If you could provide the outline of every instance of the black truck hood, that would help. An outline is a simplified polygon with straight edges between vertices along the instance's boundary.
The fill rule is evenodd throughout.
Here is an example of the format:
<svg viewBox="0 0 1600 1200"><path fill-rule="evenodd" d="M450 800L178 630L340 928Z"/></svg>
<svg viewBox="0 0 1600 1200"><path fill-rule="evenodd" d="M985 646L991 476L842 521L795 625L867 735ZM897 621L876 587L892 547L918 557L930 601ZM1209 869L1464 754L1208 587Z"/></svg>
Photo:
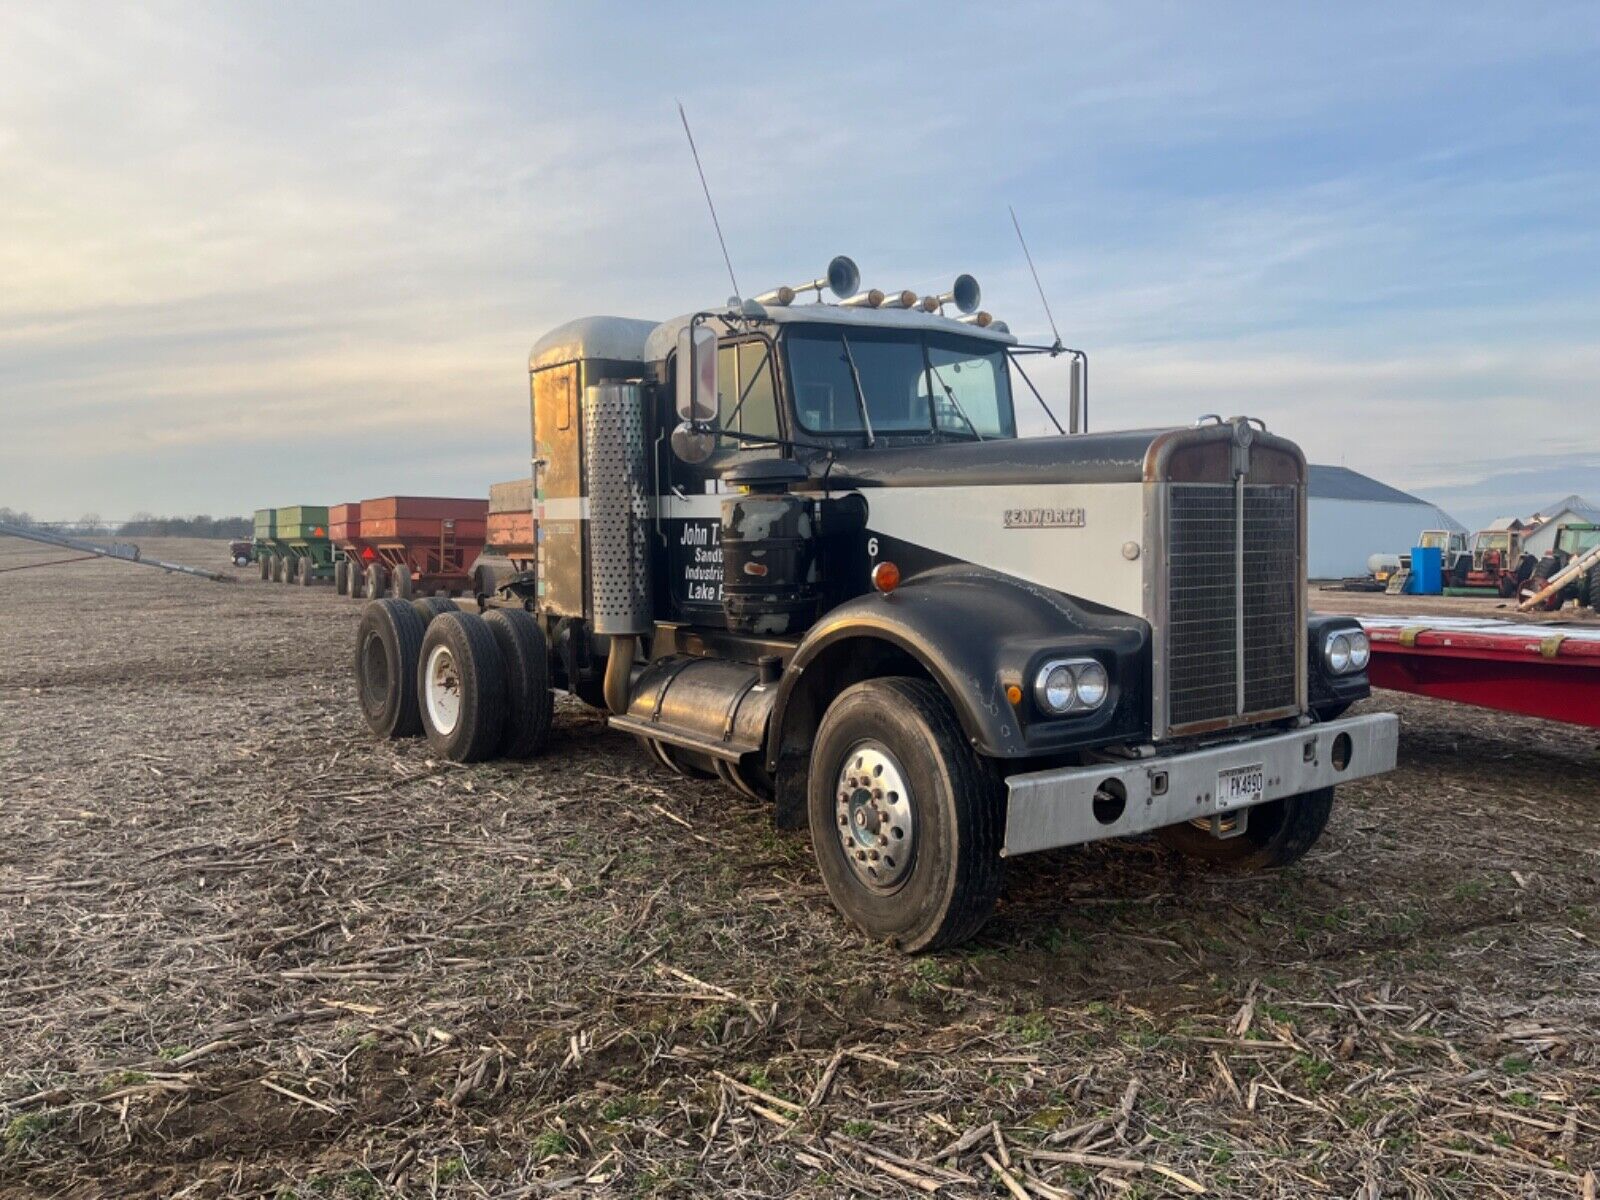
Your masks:
<svg viewBox="0 0 1600 1200"><path fill-rule="evenodd" d="M818 455L807 464L810 475L830 488L865 486L917 486L992 485L1053 482L1114 483L1143 481L1148 450L1159 437L1176 431L1160 428L1074 435L840 449L831 457Z"/></svg>

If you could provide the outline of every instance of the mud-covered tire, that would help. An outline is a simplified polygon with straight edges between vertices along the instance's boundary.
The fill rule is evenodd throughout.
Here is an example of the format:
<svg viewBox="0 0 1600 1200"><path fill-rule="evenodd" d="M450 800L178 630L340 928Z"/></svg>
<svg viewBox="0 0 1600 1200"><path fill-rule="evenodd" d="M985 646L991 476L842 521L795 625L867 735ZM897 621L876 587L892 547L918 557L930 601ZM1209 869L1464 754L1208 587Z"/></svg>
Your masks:
<svg viewBox="0 0 1600 1200"><path fill-rule="evenodd" d="M356 643L355 668L359 704L370 729L382 738L413 737L422 732L417 699L417 667L425 632L423 622L410 605L390 598L370 601L362 611Z"/></svg>
<svg viewBox="0 0 1600 1200"><path fill-rule="evenodd" d="M431 623L432 619L444 612L459 611L454 601L440 597L425 597L412 600L409 603L426 625Z"/></svg>
<svg viewBox="0 0 1600 1200"><path fill-rule="evenodd" d="M271 556L267 555L262 555L259 560L259 576L262 581L270 581L271 575Z"/></svg>
<svg viewBox="0 0 1600 1200"><path fill-rule="evenodd" d="M414 686L424 733L433 751L454 762L481 762L498 752L505 725L507 705L506 671L495 639L484 618L474 613L456 611L440 614L429 624L424 638Z"/></svg>
<svg viewBox="0 0 1600 1200"><path fill-rule="evenodd" d="M365 579L362 565L359 560L351 559L346 561L347 571L347 588L345 594L351 598L359 601L364 599Z"/></svg>
<svg viewBox="0 0 1600 1200"><path fill-rule="evenodd" d="M288 564L284 555L276 555L273 560L271 578L273 582L281 584L286 582Z"/></svg>
<svg viewBox="0 0 1600 1200"><path fill-rule="evenodd" d="M336 595L345 596L349 594L350 573L348 560L341 559L334 563L334 580Z"/></svg>
<svg viewBox="0 0 1600 1200"><path fill-rule="evenodd" d="M1219 839L1193 822L1157 829L1156 837L1163 845L1215 870L1243 873L1286 867L1299 859L1319 840L1327 824L1334 799L1334 788L1328 787L1249 808L1246 830L1237 837Z"/></svg>
<svg viewBox="0 0 1600 1200"><path fill-rule="evenodd" d="M409 568L401 567L394 569L391 574L391 588L393 595L400 599L409 600L413 597L414 591L413 581Z"/></svg>
<svg viewBox="0 0 1600 1200"><path fill-rule="evenodd" d="M522 610L493 610L483 616L496 641L507 677L507 713L499 751L501 756L513 759L527 759L542 753L548 742L553 716L554 699L550 684L548 641L537 619Z"/></svg>
<svg viewBox="0 0 1600 1200"><path fill-rule="evenodd" d="M994 765L974 753L945 696L930 681L892 676L864 681L842 691L825 712L813 744L807 788L811 837L823 880L837 908L865 934L911 953L947 948L973 936L991 915L1000 890L1005 802L1004 783ZM880 747L892 755L905 785L904 805L913 817L908 862L891 888L872 887L849 859L840 830L850 826L839 810L847 771L865 746Z"/></svg>
<svg viewBox="0 0 1600 1200"><path fill-rule="evenodd" d="M384 597L387 585L386 569L382 563L374 561L365 568L365 581L363 593L368 600L374 600Z"/></svg>
<svg viewBox="0 0 1600 1200"><path fill-rule="evenodd" d="M318 583L315 571L315 565L311 559L301 559L299 566L299 571L297 581L302 587L309 587Z"/></svg>

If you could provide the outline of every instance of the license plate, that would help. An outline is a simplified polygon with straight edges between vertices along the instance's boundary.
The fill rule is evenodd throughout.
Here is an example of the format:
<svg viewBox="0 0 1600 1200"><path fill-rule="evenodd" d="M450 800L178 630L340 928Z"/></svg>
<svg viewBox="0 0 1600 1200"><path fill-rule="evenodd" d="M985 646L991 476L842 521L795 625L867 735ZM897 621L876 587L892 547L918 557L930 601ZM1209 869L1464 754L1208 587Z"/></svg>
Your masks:
<svg viewBox="0 0 1600 1200"><path fill-rule="evenodd" d="M1254 764L1218 771L1216 793L1216 810L1221 811L1261 802L1264 788L1264 764Z"/></svg>

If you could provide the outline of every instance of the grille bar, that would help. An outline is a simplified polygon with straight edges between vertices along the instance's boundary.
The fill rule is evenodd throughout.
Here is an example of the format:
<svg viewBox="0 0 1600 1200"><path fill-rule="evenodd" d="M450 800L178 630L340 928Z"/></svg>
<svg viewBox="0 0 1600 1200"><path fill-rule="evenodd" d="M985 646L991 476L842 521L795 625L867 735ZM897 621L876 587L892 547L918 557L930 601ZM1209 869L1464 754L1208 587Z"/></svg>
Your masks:
<svg viewBox="0 0 1600 1200"><path fill-rule="evenodd" d="M1299 694L1299 497L1293 485L1169 484L1166 515L1167 629L1165 659L1168 733L1204 723L1239 721L1296 705Z"/></svg>

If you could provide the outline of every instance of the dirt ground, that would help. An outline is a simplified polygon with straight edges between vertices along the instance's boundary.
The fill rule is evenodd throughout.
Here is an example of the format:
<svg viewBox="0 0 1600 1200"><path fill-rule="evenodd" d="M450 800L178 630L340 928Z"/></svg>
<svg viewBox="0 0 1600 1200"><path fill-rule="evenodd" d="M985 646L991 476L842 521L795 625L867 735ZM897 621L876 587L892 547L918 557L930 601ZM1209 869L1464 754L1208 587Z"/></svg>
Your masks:
<svg viewBox="0 0 1600 1200"><path fill-rule="evenodd" d="M547 758L460 768L431 758L424 742L375 743L358 720L348 664L358 607L323 588L210 584L110 562L0 574L0 1193L9 1196L907 1196L1592 1196L1600 1141L1600 735L1381 693L1367 706L1403 714L1402 769L1341 793L1327 837L1294 869L1246 879L1213 878L1144 840L1018 859L995 921L963 951L908 960L850 933L826 901L804 836L777 832L756 803L667 774L593 714L564 703ZM225 564L222 544L150 540L147 552L202 565ZM0 568L60 556L47 548L0 540Z"/></svg>

